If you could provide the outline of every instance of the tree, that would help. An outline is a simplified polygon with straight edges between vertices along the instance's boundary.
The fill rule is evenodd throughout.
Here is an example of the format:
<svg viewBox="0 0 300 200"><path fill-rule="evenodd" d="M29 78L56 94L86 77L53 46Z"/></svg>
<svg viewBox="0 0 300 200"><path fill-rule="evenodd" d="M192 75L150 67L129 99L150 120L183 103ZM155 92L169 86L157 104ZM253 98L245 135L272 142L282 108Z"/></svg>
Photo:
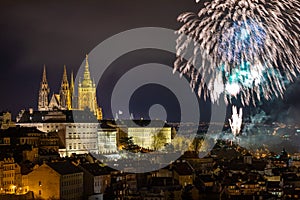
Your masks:
<svg viewBox="0 0 300 200"><path fill-rule="evenodd" d="M169 145L168 143L165 147L165 150L168 152L175 152L175 148L173 144L171 142Z"/></svg>
<svg viewBox="0 0 300 200"><path fill-rule="evenodd" d="M183 152L187 150L188 150L188 149L192 142L190 138L182 136L177 135L172 141L172 143L175 149L175 151L183 151Z"/></svg>
<svg viewBox="0 0 300 200"><path fill-rule="evenodd" d="M199 151L201 148L203 144L203 139L199 137L195 137L193 141L189 147L189 150L192 151L199 152Z"/></svg>
<svg viewBox="0 0 300 200"><path fill-rule="evenodd" d="M125 151L136 152L140 149L138 145L134 144L133 139L132 137L122 137L120 140L120 144L122 145L122 149L127 150Z"/></svg>
<svg viewBox="0 0 300 200"><path fill-rule="evenodd" d="M153 141L152 142L152 146L153 150L156 150L154 151L161 149L166 145L166 137L162 131L157 132L159 133L154 133L154 135L152 137Z"/></svg>

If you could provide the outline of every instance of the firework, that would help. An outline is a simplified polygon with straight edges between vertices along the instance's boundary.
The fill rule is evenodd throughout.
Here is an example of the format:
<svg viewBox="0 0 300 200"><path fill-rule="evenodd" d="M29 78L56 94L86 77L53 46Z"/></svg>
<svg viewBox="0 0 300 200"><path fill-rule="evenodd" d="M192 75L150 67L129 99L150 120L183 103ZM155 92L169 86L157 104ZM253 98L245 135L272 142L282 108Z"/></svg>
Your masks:
<svg viewBox="0 0 300 200"><path fill-rule="evenodd" d="M237 107L233 106L232 109L232 117L233 118L229 119L229 123L231 128L231 130L235 138L239 133L240 133L242 124L242 118L243 114L242 109L241 107L238 114L237 109Z"/></svg>
<svg viewBox="0 0 300 200"><path fill-rule="evenodd" d="M179 36L177 40L177 59L174 65L174 71L178 70L183 74L189 75L191 79L191 85L194 89L199 83L198 93L200 97L204 92L204 97L208 97L214 102L218 101L222 93L226 93L225 98L227 102L233 98L240 98L242 103L247 105L252 101L255 105L255 99L260 100L262 97L268 100L274 96L278 97L282 97L285 90L285 81L293 81L299 71L299 52L300 52L298 35L300 31L299 20L300 22L300 10L298 0L212 0L205 3L203 7L198 14L192 13L184 13L179 16L177 20L184 24L177 32ZM189 59L183 61L183 57Z"/></svg>

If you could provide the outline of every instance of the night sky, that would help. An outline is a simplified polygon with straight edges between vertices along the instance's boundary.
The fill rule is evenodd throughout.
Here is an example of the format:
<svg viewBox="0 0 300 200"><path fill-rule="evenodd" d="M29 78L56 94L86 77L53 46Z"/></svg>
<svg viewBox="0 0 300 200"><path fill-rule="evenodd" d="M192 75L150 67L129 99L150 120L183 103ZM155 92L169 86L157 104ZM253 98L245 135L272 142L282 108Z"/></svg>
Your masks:
<svg viewBox="0 0 300 200"><path fill-rule="evenodd" d="M178 0L157 0L153 1L135 0L126 1L122 0L76 1L12 1L1 1L0 12L0 18L1 30L0 34L1 68L2 72L0 76L1 84L2 97L0 101L0 110L9 110L16 114L20 109L32 107L36 108L37 104L39 85L41 80L42 68L46 63L49 86L50 85L51 92L59 92L60 83L64 64L67 65L68 74L72 71L76 72L84 59L86 54L102 41L111 36L118 33L129 29L149 26L170 28L175 29L181 25L175 20L179 14L185 11L197 11L197 6L194 1Z"/></svg>
<svg viewBox="0 0 300 200"><path fill-rule="evenodd" d="M176 19L180 13L188 11L197 12L201 6L193 0L119 0L77 1L1 1L0 12L0 22L1 26L0 39L0 53L1 61L0 88L2 95L0 101L0 110L5 111L10 110L15 115L22 109L37 108L37 103L39 86L41 79L43 65L45 64L47 68L48 81L52 92L58 93L62 76L63 66L65 64L69 73L73 70L75 74L83 61L86 53L88 53L98 44L109 37L126 30L141 27L163 27L173 29L178 29L181 25ZM299 122L299 110L300 83L298 82L288 87L284 100L275 100L271 102L267 102L264 107L267 111L275 120L288 121L295 121ZM101 99L100 95L106 91L98 91L98 98ZM127 59L128 63L135 59L133 55L130 59ZM171 64L170 60L165 62ZM99 102L102 107L101 100Z"/></svg>

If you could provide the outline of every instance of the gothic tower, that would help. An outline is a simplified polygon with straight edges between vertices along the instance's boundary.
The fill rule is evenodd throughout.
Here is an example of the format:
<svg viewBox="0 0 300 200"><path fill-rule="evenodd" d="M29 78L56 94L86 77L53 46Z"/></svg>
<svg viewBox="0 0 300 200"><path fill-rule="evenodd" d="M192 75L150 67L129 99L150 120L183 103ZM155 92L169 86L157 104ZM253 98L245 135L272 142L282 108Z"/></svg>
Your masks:
<svg viewBox="0 0 300 200"><path fill-rule="evenodd" d="M71 96L69 87L69 83L67 77L67 75L66 66L64 66L63 78L62 79L60 91L59 95L60 97L60 109L64 110L68 110L72 109Z"/></svg>
<svg viewBox="0 0 300 200"><path fill-rule="evenodd" d="M78 108L79 110L83 110L88 108L91 111L96 115L98 119L102 118L102 113L100 109L98 107L96 95L96 88L95 84L91 79L90 75L88 59L88 55L86 55L85 66L83 79L80 82L79 80L78 89Z"/></svg>
<svg viewBox="0 0 300 200"><path fill-rule="evenodd" d="M75 88L74 79L73 70L71 73L70 88L69 87L70 91L71 103L72 108L77 108L77 103L75 95Z"/></svg>
<svg viewBox="0 0 300 200"><path fill-rule="evenodd" d="M47 81L46 72L46 67L44 64L42 80L40 84L39 96L38 103L38 109L39 111L43 111L48 110L49 97L50 89Z"/></svg>

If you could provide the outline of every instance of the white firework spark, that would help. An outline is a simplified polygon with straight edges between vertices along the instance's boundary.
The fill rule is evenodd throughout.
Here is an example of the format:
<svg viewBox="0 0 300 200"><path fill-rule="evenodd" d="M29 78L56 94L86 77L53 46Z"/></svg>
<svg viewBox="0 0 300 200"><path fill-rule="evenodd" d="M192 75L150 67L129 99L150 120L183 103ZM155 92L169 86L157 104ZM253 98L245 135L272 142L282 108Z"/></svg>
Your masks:
<svg viewBox="0 0 300 200"><path fill-rule="evenodd" d="M299 0L212 0L205 3L203 7L198 14L192 13L183 13L177 19L184 24L177 32L179 36L177 40L177 59L174 65L174 71L178 70L183 74L188 74L191 78L191 86L194 88L199 86L198 93L200 97L203 91L205 97L209 97L214 103L219 100L221 93L225 93L226 101L231 100L232 97L239 97L242 103L247 105L252 101L255 106L255 99L259 100L263 97L268 100L274 96L278 97L282 97L285 90L285 85L284 80L293 81L299 71L299 53L300 51L298 34L300 33L300 11ZM188 57L188 60L183 60L183 57Z"/></svg>
<svg viewBox="0 0 300 200"><path fill-rule="evenodd" d="M243 112L241 107L238 114L237 109L237 108L238 107L234 106L232 108L232 117L233 118L229 119L229 123L231 128L231 130L235 138L239 133L240 133L242 125L242 122Z"/></svg>

